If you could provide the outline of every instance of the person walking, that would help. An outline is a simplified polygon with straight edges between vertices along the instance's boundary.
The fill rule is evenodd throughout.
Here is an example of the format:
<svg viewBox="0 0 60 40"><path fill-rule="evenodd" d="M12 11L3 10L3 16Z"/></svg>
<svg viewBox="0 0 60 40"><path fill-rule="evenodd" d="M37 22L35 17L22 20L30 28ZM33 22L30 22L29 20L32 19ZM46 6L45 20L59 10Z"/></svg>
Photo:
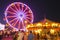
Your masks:
<svg viewBox="0 0 60 40"><path fill-rule="evenodd" d="M18 36L18 35L17 31L14 36L14 39L12 40L17 40Z"/></svg>
<svg viewBox="0 0 60 40"><path fill-rule="evenodd" d="M31 30L30 33L28 35L28 40L33 40L34 36Z"/></svg>
<svg viewBox="0 0 60 40"><path fill-rule="evenodd" d="M27 40L27 36L25 31L24 34L24 35L22 39L23 40Z"/></svg>
<svg viewBox="0 0 60 40"><path fill-rule="evenodd" d="M37 40L37 36L35 32L34 33L34 40Z"/></svg>
<svg viewBox="0 0 60 40"><path fill-rule="evenodd" d="M37 40L39 40L40 36L38 32L37 36Z"/></svg>
<svg viewBox="0 0 60 40"><path fill-rule="evenodd" d="M19 31L17 40L22 40L22 39L24 35L23 31Z"/></svg>

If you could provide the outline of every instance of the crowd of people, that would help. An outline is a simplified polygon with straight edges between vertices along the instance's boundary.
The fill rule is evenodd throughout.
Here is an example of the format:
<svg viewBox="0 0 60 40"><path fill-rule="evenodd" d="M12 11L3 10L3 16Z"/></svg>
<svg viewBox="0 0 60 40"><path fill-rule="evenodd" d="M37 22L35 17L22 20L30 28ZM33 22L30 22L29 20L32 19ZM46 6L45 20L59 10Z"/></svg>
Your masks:
<svg viewBox="0 0 60 40"><path fill-rule="evenodd" d="M41 39L48 40L55 40L56 39L57 40L59 38L60 40L60 31L56 32L53 34L50 33L50 31L45 32L47 31L42 31L41 34L37 33L36 34L34 30L31 31L31 30L27 32L23 30L19 30L17 31L11 28L5 28L4 30L0 30L0 40L43 40Z"/></svg>
<svg viewBox="0 0 60 40"><path fill-rule="evenodd" d="M35 33L32 33L32 31L29 31L28 33L22 30L17 31L9 30L0 30L0 40L39 40L39 34L36 35Z"/></svg>
<svg viewBox="0 0 60 40"><path fill-rule="evenodd" d="M6 28L5 30L0 30L0 40L41 40L41 39L44 39L47 40L47 37L49 37L49 39L52 37L49 37L49 35L46 34L44 34L42 36L39 33L35 33L34 31L32 32L31 30L27 32L22 30L15 31L16 30L10 29L10 30ZM46 35L47 35L47 36ZM53 37L52 38L53 38Z"/></svg>

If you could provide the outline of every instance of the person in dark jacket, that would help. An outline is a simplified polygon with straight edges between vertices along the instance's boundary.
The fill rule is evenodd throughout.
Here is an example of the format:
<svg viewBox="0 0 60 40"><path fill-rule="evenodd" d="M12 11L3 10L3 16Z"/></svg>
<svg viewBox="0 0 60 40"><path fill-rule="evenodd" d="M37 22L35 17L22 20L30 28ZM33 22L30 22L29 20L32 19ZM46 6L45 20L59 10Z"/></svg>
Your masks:
<svg viewBox="0 0 60 40"><path fill-rule="evenodd" d="M28 40L33 40L34 36L31 30L29 35L28 33Z"/></svg>

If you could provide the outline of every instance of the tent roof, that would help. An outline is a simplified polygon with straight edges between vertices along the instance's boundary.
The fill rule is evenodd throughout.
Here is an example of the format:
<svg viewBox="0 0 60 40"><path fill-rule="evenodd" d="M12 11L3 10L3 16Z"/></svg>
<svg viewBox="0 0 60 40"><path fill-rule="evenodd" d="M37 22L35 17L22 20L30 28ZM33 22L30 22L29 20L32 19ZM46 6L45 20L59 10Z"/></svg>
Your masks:
<svg viewBox="0 0 60 40"><path fill-rule="evenodd" d="M37 23L55 23L60 24L60 23L55 22L48 19L45 19Z"/></svg>

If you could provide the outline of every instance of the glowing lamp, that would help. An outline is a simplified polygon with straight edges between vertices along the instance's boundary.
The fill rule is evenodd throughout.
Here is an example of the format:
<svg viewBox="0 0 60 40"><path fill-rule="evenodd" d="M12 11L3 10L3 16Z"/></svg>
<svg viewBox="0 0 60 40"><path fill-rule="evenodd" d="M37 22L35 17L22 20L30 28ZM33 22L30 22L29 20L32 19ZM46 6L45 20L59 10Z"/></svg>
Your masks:
<svg viewBox="0 0 60 40"><path fill-rule="evenodd" d="M39 23L37 24L35 25L37 26L41 26L43 25Z"/></svg>
<svg viewBox="0 0 60 40"><path fill-rule="evenodd" d="M33 24L31 24L31 27L33 27Z"/></svg>
<svg viewBox="0 0 60 40"><path fill-rule="evenodd" d="M38 33L41 33L42 31L42 29L40 29L39 28Z"/></svg>
<svg viewBox="0 0 60 40"><path fill-rule="evenodd" d="M55 30L53 29L51 29L50 32L52 34L54 34Z"/></svg>
<svg viewBox="0 0 60 40"><path fill-rule="evenodd" d="M42 31L42 29L39 29L39 31Z"/></svg>
<svg viewBox="0 0 60 40"><path fill-rule="evenodd" d="M14 6L13 2L11 5Z"/></svg>
<svg viewBox="0 0 60 40"><path fill-rule="evenodd" d="M34 31L37 33L39 31Z"/></svg>
<svg viewBox="0 0 60 40"><path fill-rule="evenodd" d="M27 23L26 19L25 22L26 23Z"/></svg>
<svg viewBox="0 0 60 40"><path fill-rule="evenodd" d="M48 24L47 21L46 24Z"/></svg>
<svg viewBox="0 0 60 40"><path fill-rule="evenodd" d="M52 24L52 28L53 26L57 27L59 25L54 23Z"/></svg>
<svg viewBox="0 0 60 40"><path fill-rule="evenodd" d="M31 27L29 26L31 25L27 25L27 28Z"/></svg>

